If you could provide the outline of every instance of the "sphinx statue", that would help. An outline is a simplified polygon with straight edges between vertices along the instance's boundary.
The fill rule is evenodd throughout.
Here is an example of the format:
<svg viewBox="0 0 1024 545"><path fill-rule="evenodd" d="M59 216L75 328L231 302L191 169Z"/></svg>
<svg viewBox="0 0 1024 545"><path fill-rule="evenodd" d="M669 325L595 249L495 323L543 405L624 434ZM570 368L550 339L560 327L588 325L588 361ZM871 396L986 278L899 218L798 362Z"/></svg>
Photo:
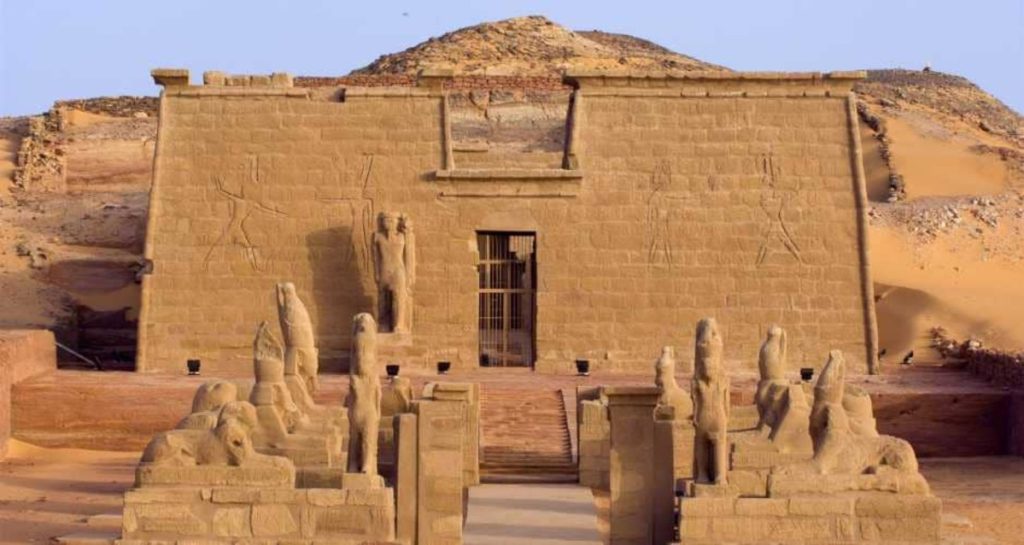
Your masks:
<svg viewBox="0 0 1024 545"><path fill-rule="evenodd" d="M868 422L862 411L870 409L870 399L865 403L866 394L847 395L845 383L845 363L841 351L832 350L814 388L814 400L809 419L809 427L813 450L811 461L778 468L776 481L786 481L779 487L785 490L830 492L853 491L881 491L918 494L929 494L928 484L919 472L917 459L912 447L907 441L892 436L878 435L874 428L872 416ZM847 406L862 413L852 418ZM796 479L785 479L794 475Z"/></svg>
<svg viewBox="0 0 1024 545"><path fill-rule="evenodd" d="M348 472L377 475L377 456L379 423L381 416L381 386L376 354L377 346L377 324L369 313L360 313L353 318L353 334L350 364L349 423L349 435Z"/></svg>
<svg viewBox="0 0 1024 545"><path fill-rule="evenodd" d="M661 391L656 410L656 415L660 418L683 421L692 421L693 409L693 403L690 395L678 385L675 376L676 362L673 348L665 345L662 349L661 355L655 365L655 384Z"/></svg>
<svg viewBox="0 0 1024 545"><path fill-rule="evenodd" d="M285 381L293 400L302 411L308 413L314 410L315 405L312 396L319 388L318 370L319 365L313 325L306 307L298 296L294 284L289 282L277 283L275 288L279 320L284 342L284 369Z"/></svg>
<svg viewBox="0 0 1024 545"><path fill-rule="evenodd" d="M238 400L238 388L236 384L228 381L219 380L204 383L197 390L193 399L191 413L182 419L177 425L176 429L214 429L217 425L222 408L229 403Z"/></svg>
<svg viewBox="0 0 1024 545"><path fill-rule="evenodd" d="M696 330L695 355L695 371L691 391L694 414L695 437L694 444L694 473L696 482L726 485L729 466L729 443L727 435L730 406L730 385L722 367L723 343L714 318L705 318L698 322Z"/></svg>
<svg viewBox="0 0 1024 545"><path fill-rule="evenodd" d="M222 406L219 412L216 425L211 429L178 429L158 434L149 443L142 454L141 462L156 465L191 466L209 465L230 466L278 465L288 462L281 458L259 454L254 449L251 435L257 425L256 408L248 402L240 401L231 401Z"/></svg>

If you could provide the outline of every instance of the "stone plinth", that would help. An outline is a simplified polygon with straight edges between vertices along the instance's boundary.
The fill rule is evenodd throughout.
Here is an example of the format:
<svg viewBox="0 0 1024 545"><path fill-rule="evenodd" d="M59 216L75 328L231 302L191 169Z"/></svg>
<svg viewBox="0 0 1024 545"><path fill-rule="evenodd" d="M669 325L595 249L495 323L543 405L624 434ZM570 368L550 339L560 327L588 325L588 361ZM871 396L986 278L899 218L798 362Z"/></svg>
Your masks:
<svg viewBox="0 0 1024 545"><path fill-rule="evenodd" d="M153 545L167 543L199 542L212 544L253 545L267 543L345 543L386 542L394 539L394 490L389 488L375 488L351 490L327 489L304 490L280 487L147 487L135 489L126 493L121 545Z"/></svg>
<svg viewBox="0 0 1024 545"><path fill-rule="evenodd" d="M464 410L465 420L463 442L463 459L464 482L465 486L473 486L480 483L480 402L479 385L474 383L459 383L439 382L428 384L424 389L430 394L424 396L440 402L451 402L464 404Z"/></svg>
<svg viewBox="0 0 1024 545"><path fill-rule="evenodd" d="M599 400L584 400L579 403L578 410L579 456L578 465L579 481L581 485L604 490L609 489L610 425L608 407Z"/></svg>
<svg viewBox="0 0 1024 545"><path fill-rule="evenodd" d="M417 544L461 544L465 495L463 460L465 413L465 404L428 400L414 402L414 411L418 419L417 436Z"/></svg>
<svg viewBox="0 0 1024 545"><path fill-rule="evenodd" d="M738 545L773 543L797 543L812 545L868 543L880 544L938 543L941 523L941 502L936 497L872 492L868 493L852 493L839 496L797 496L789 498L741 498L729 497L685 498L681 504L680 539L688 545L715 545L726 542Z"/></svg>
<svg viewBox="0 0 1024 545"><path fill-rule="evenodd" d="M653 499L655 486L654 418L653 414L660 395L659 389L654 387L611 387L605 389L610 419L609 485L611 498L610 529L610 544L615 545L648 545L652 543L655 512Z"/></svg>

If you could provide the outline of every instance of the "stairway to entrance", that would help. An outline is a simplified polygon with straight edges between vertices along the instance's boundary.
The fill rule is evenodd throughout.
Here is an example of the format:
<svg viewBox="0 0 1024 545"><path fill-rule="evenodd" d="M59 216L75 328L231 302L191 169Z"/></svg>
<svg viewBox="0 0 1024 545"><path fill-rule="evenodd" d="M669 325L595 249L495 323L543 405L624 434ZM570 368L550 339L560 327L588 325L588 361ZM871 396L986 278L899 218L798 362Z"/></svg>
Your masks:
<svg viewBox="0 0 1024 545"><path fill-rule="evenodd" d="M488 482L575 482L579 479L574 461L565 407L561 393L558 389L528 389L486 384L481 386L481 433L482 452L481 467L482 479Z"/></svg>

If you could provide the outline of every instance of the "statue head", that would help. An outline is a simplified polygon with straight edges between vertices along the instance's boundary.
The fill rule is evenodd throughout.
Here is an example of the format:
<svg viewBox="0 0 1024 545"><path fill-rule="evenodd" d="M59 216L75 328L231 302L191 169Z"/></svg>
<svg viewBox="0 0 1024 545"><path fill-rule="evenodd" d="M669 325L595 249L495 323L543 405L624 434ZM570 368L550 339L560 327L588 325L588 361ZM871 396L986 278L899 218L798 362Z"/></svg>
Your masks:
<svg viewBox="0 0 1024 545"><path fill-rule="evenodd" d="M675 367L674 349L670 346L663 346L661 355L657 361L655 367L656 372L655 379L655 383L657 387L663 390L670 385L675 385L674 375Z"/></svg>
<svg viewBox="0 0 1024 545"><path fill-rule="evenodd" d="M841 350L831 350L829 354L829 358L820 375L816 383L815 390L815 404L824 403L830 403L841 404L844 396L845 370L845 363Z"/></svg>
<svg viewBox="0 0 1024 545"><path fill-rule="evenodd" d="M257 412L254 405L247 401L236 401L225 404L218 415L218 425L230 420L235 421L244 428L251 430L257 426L258 422Z"/></svg>
<svg viewBox="0 0 1024 545"><path fill-rule="evenodd" d="M290 282L280 282L275 287L280 325L284 338L284 342L287 347L296 347L311 348L315 346L315 341L312 323L307 310L301 299L298 297L297 290L294 284ZM290 373L294 374L294 369L288 369Z"/></svg>
<svg viewBox="0 0 1024 545"><path fill-rule="evenodd" d="M249 429L236 420L230 419L219 423L214 432L217 438L223 446L227 455L228 464L232 466L241 466L255 454Z"/></svg>
<svg viewBox="0 0 1024 545"><path fill-rule="evenodd" d="M407 214L401 214L399 219L399 223L398 227L399 231L407 234L412 232L413 227L411 219Z"/></svg>
<svg viewBox="0 0 1024 545"><path fill-rule="evenodd" d="M281 343L272 333L266 321L262 321L259 326L254 342L254 366L256 383L267 382L284 382L284 371L283 352Z"/></svg>
<svg viewBox="0 0 1024 545"><path fill-rule="evenodd" d="M377 324L372 315L368 313L359 313L353 317L352 355L350 365L350 371L351 375L368 376L376 371L370 367L375 365Z"/></svg>
<svg viewBox="0 0 1024 545"><path fill-rule="evenodd" d="M224 405L237 399L238 392L235 384L231 382L218 380L205 383L198 388L195 394L192 405L192 413L212 411L221 409Z"/></svg>
<svg viewBox="0 0 1024 545"><path fill-rule="evenodd" d="M768 329L766 337L761 347L759 355L759 369L762 380L779 380L784 379L786 360L786 333L780 326L772 324Z"/></svg>
<svg viewBox="0 0 1024 545"><path fill-rule="evenodd" d="M397 232L400 218L398 214L391 212L381 212L379 215L380 228L385 232L389 234Z"/></svg>
<svg viewBox="0 0 1024 545"><path fill-rule="evenodd" d="M695 346L695 375L704 380L714 379L721 375L721 358L723 347L722 339L719 333L716 320L712 318L703 318L697 324Z"/></svg>
<svg viewBox="0 0 1024 545"><path fill-rule="evenodd" d="M290 282L280 282L275 285L275 291L277 299L277 303L280 310L282 310L288 307L292 300L297 297L296 289L294 284Z"/></svg>

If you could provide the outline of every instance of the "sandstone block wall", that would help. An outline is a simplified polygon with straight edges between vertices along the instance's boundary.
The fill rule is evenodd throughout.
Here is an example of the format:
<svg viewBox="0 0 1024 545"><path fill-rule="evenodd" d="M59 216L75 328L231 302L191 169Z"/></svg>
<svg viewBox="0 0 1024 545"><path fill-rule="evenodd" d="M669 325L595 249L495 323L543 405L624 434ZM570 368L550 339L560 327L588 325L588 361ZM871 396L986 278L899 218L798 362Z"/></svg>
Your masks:
<svg viewBox="0 0 1024 545"><path fill-rule="evenodd" d="M418 261L411 340L394 353L404 365L427 367L442 359L464 368L478 365L477 230L533 232L537 237L537 370L551 372L571 371L575 357L588 357L594 370L645 370L657 346L689 346L690 325L700 316L715 315L723 326L730 366L753 368L764 327L775 321L789 330L791 364L819 368L829 348L843 349L855 369L866 371L874 346L863 224L856 119L848 93L852 80L844 77L742 75L701 79L576 77L564 162L578 170L461 169L453 158L444 86L429 80L424 87L330 89L167 86L163 92L146 252L154 271L143 280L139 369L179 371L187 358L202 358L205 373L229 372L249 366L250 328L271 310L272 284L284 278L295 282L315 321L325 369L345 363L351 315L376 308L370 245L377 212L404 211L416 224Z"/></svg>
<svg viewBox="0 0 1024 545"><path fill-rule="evenodd" d="M0 460L7 454L8 441L12 433L12 390L13 386L31 377L56 369L56 346L52 332L44 330L9 330L0 332Z"/></svg>
<svg viewBox="0 0 1024 545"><path fill-rule="evenodd" d="M200 488L174 486L136 489L126 493L122 543L126 545L145 545L192 540L196 542L247 544L292 542L301 543L328 543L387 542L394 538L394 505L393 490L389 488L365 489L316 489L225 487Z"/></svg>
<svg viewBox="0 0 1024 545"><path fill-rule="evenodd" d="M682 503L680 526L681 543L697 545L711 545L725 542L738 544L785 543L799 543L810 545L845 543L905 544L914 543L938 543L941 524L941 501L936 497L899 495L884 493L852 493L846 496L812 496L788 498L689 498Z"/></svg>

